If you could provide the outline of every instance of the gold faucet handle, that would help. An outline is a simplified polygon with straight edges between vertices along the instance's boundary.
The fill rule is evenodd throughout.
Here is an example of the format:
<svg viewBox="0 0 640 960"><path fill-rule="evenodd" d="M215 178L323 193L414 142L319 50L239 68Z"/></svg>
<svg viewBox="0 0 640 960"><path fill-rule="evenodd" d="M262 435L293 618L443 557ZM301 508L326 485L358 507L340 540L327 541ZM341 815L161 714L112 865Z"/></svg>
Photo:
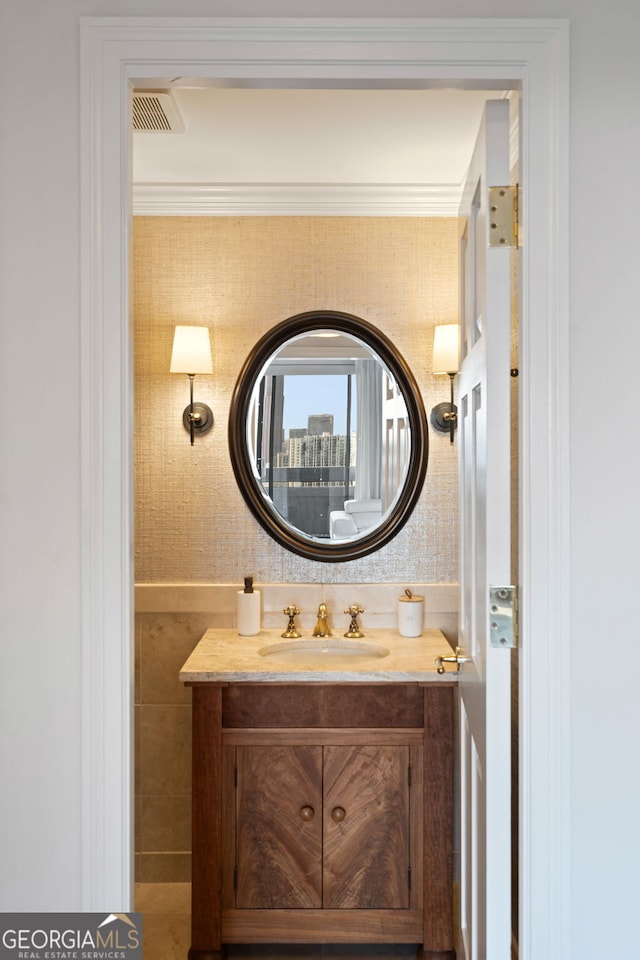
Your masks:
<svg viewBox="0 0 640 960"><path fill-rule="evenodd" d="M361 613L365 612L363 607L357 604L353 604L343 612L351 616L356 616Z"/></svg>
<svg viewBox="0 0 640 960"><path fill-rule="evenodd" d="M353 604L346 609L345 609L344 613L350 616L350 622L348 630L344 636L351 639L361 638L364 637L364 633L360 631L357 621L357 616L364 612L364 608L357 604Z"/></svg>
<svg viewBox="0 0 640 960"><path fill-rule="evenodd" d="M288 617L288 623L286 629L281 635L283 638L290 639L299 638L301 635L298 631L295 625L294 618L295 616L300 614L300 609L294 605L289 605L283 609L283 613Z"/></svg>

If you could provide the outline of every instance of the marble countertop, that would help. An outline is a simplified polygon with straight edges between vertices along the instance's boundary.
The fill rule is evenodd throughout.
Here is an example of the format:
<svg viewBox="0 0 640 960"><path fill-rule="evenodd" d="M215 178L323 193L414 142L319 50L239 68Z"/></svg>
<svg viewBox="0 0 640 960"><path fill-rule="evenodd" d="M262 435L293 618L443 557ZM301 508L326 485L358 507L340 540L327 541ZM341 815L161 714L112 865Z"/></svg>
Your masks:
<svg viewBox="0 0 640 960"><path fill-rule="evenodd" d="M223 682L248 683L263 682L282 683L443 682L455 681L457 677L456 664L446 664L446 674L438 675L434 661L437 656L451 656L453 651L442 632L436 629L424 629L421 638L402 638L392 629L370 629L361 640L352 640L350 644L375 645L378 649L364 656L355 647L353 652L335 649L345 641L341 633L320 642L306 634L298 640L284 640L279 629L264 629L256 637L240 637L234 629L211 628L205 633L180 671L179 678L183 683ZM322 648L311 653L300 652L299 647L312 641ZM276 644L276 655L265 656L260 653L266 648L273 649ZM380 655L381 651L388 651L388 655Z"/></svg>

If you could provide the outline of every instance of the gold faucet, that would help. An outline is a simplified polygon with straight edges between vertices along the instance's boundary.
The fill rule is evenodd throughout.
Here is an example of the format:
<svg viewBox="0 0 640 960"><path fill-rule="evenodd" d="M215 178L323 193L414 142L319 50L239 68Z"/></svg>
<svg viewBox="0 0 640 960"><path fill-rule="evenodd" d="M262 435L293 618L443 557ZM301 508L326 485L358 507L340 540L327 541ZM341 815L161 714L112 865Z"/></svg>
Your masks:
<svg viewBox="0 0 640 960"><path fill-rule="evenodd" d="M328 623L328 618L327 607L325 603L321 603L318 609L318 613L316 625L312 633L312 637L331 637L331 632Z"/></svg>

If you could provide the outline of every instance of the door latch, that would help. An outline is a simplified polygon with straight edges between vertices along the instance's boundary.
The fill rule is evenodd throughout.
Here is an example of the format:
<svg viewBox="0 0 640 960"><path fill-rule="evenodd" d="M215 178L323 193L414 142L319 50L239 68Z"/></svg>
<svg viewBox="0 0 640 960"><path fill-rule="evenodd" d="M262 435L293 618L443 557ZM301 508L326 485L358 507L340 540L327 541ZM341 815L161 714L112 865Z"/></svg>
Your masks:
<svg viewBox="0 0 640 960"><path fill-rule="evenodd" d="M445 670L444 663L456 663L458 673L462 663L469 662L470 658L462 655L463 651L461 647L456 647L454 656L440 656L435 658L435 662L438 674L444 674Z"/></svg>
<svg viewBox="0 0 640 960"><path fill-rule="evenodd" d="M517 648L518 630L518 602L517 587L513 585L507 586L492 586L489 590L489 608L490 642L491 646L509 649Z"/></svg>

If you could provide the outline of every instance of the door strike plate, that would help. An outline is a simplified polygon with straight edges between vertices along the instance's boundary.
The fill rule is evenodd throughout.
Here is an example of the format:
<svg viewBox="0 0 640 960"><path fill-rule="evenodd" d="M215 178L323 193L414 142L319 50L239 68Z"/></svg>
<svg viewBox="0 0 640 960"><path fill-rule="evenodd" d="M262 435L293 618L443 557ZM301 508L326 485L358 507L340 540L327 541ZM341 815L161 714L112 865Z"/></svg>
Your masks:
<svg viewBox="0 0 640 960"><path fill-rule="evenodd" d="M490 642L491 647L496 647L512 649L517 647L518 630L517 613L517 587L513 585L506 586L491 586L489 590L489 608Z"/></svg>
<svg viewBox="0 0 640 960"><path fill-rule="evenodd" d="M518 245L518 196L517 185L489 187L489 222L490 226L489 239L489 247L514 247Z"/></svg>

